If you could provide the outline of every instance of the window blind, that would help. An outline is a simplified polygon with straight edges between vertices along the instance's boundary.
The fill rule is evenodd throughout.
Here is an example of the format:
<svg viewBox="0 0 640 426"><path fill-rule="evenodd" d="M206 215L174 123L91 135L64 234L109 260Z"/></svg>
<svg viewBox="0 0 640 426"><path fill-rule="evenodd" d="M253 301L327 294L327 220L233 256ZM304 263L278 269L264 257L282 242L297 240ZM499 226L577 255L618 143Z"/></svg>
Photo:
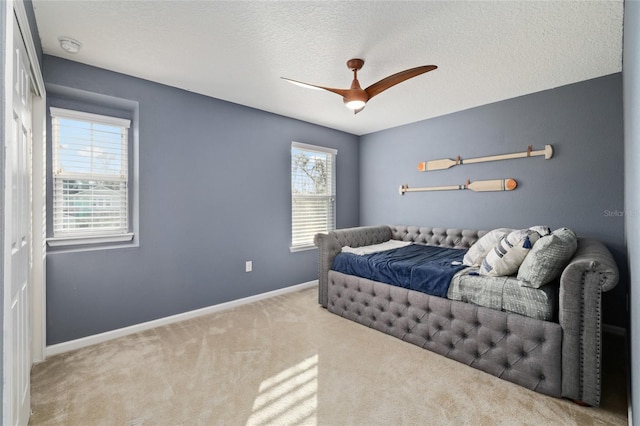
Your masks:
<svg viewBox="0 0 640 426"><path fill-rule="evenodd" d="M127 233L129 229L128 216L128 172L129 168L128 153L128 130L130 126L130 120L55 108L51 108L53 148L53 237L89 237Z"/></svg>
<svg viewBox="0 0 640 426"><path fill-rule="evenodd" d="M316 233L329 231L335 229L335 158L338 152L333 149L293 142L291 148L291 181L292 203L292 231L291 250L313 247L313 239Z"/></svg>

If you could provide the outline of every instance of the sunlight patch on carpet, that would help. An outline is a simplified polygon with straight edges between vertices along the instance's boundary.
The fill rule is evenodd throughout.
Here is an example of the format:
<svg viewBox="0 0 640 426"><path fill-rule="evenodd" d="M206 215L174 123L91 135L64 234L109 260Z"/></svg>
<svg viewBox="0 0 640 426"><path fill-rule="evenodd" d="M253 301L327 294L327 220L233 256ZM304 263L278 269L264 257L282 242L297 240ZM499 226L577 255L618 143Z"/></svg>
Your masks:
<svg viewBox="0 0 640 426"><path fill-rule="evenodd" d="M317 354L295 365L288 368L265 380L260 384L259 393L254 402L252 410L252 414L247 423L249 425L277 424L281 425L294 424L316 424L318 368L318 358Z"/></svg>

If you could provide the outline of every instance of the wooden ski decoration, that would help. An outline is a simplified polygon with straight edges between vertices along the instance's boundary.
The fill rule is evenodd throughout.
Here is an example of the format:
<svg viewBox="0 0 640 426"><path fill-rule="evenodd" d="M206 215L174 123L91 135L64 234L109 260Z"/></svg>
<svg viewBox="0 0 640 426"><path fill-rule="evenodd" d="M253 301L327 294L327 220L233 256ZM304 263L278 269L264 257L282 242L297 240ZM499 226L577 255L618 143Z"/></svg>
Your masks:
<svg viewBox="0 0 640 426"><path fill-rule="evenodd" d="M409 188L407 183L399 187L399 191L400 195L404 195L407 192L439 191L450 190L463 190L467 189L478 192L491 191L509 191L514 190L517 186L516 180L511 178L506 179L488 180L483 180L471 182L467 180L466 184L460 185L439 186L416 188Z"/></svg>
<svg viewBox="0 0 640 426"><path fill-rule="evenodd" d="M532 151L532 147L530 145L526 152L515 153L473 158L464 160L457 156L456 160L446 159L433 160L419 163L418 166L418 170L423 172L426 171L441 170L450 168L457 165L469 164L487 162L511 159L531 157L544 155L545 159L550 159L553 154L553 149L551 145L546 145L543 150Z"/></svg>

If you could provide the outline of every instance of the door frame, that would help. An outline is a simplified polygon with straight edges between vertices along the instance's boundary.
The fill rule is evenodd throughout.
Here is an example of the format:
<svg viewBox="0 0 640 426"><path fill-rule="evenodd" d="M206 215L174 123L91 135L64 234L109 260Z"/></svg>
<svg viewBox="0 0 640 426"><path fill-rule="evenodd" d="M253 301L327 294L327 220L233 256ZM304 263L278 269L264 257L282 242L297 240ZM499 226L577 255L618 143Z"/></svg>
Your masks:
<svg viewBox="0 0 640 426"><path fill-rule="evenodd" d="M13 92L12 87L12 71L14 63L13 46L14 14L26 47L31 66L30 71L33 91L32 134L32 200L31 242L32 252L30 263L32 309L31 316L32 356L31 363L43 360L46 343L45 312L46 278L45 267L46 245L46 224L45 218L46 194L46 92L40 64L23 0L3 0L0 6L0 27L5 29L0 35L0 49L2 68L2 99L0 103L0 126L3 130L1 148L3 152L1 168L2 177L0 195L4 201L3 211L11 211L14 200L11 199L10 192L6 187L5 177L7 160L4 142L12 137L11 133ZM0 226L1 251L3 271L0 281L2 289L2 319L3 323L2 366L2 409L5 420L10 409L11 395L4 375L12 367L5 365L7 358L6 354L12 350L7 347L9 340L5 334L10 301L11 281L10 252L5 235L9 224L3 215Z"/></svg>

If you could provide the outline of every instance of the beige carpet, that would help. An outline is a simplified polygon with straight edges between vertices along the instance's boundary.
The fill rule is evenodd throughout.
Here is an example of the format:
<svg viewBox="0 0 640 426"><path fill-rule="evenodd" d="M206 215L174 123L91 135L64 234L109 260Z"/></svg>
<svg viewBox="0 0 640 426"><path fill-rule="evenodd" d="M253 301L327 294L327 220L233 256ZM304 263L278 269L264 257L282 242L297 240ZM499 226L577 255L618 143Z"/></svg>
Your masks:
<svg viewBox="0 0 640 426"><path fill-rule="evenodd" d="M317 305L315 288L270 299L223 312L151 330L53 357L34 367L32 374L32 425L385 425L489 425L506 424L557 425L627 424L624 343L613 341L605 345L604 386L603 405L599 408L580 407L568 401L544 396L331 314Z"/></svg>

